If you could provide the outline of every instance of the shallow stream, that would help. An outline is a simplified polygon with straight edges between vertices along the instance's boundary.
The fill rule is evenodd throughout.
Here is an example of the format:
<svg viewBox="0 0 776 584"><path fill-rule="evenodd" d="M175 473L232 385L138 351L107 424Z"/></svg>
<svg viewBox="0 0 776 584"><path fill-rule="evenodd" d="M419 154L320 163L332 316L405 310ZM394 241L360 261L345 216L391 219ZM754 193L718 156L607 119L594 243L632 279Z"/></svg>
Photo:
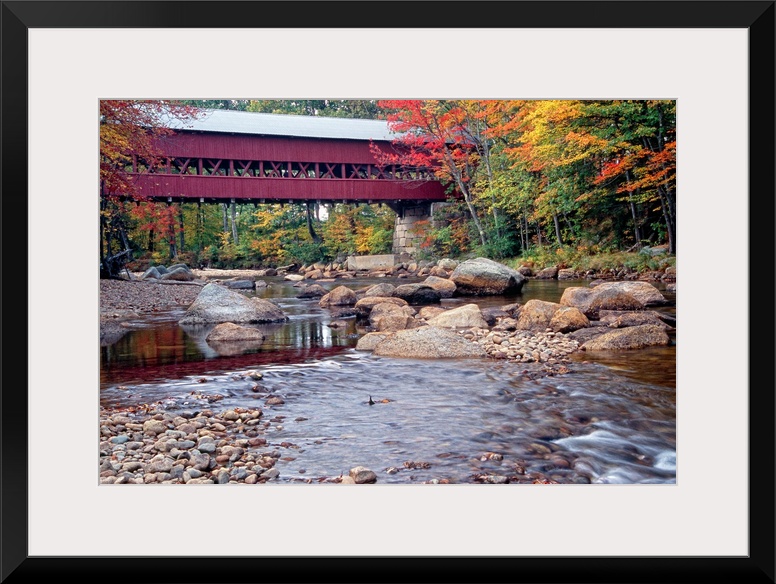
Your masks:
<svg viewBox="0 0 776 584"><path fill-rule="evenodd" d="M470 482L517 482L554 481L564 483L676 483L676 345L615 353L575 354L568 374L530 380L525 377L519 364L492 360L422 360L379 357L353 348L364 330L350 317L345 328L331 328L332 315L314 299L297 299L298 288L279 278L267 278L268 287L256 293L277 302L290 318L287 323L259 326L267 339L258 347L218 352L204 340L211 327L181 327L176 323L184 313L183 308L131 321L128 332L111 345L101 347L101 404L111 408L158 402L170 411L261 407L271 424L264 437L282 451L277 482L320 482L360 465L374 470L380 483ZM588 286L587 281L530 280L519 296L446 299L441 304L448 307L473 302L485 307L538 299L557 302L566 286ZM381 279L342 280L321 284L328 289L343 284L355 289L389 280L395 284L414 281ZM675 296L661 289L670 304L658 309L675 316ZM258 382L239 376L247 370L259 370L264 377ZM265 406L268 396L280 396L285 404Z"/></svg>

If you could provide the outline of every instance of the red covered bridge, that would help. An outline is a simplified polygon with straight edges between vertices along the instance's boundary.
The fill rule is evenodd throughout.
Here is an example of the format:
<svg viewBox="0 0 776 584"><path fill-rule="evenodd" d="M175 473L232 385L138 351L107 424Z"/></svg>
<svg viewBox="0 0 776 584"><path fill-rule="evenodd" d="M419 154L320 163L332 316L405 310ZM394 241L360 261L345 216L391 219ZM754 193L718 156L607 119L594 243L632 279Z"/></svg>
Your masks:
<svg viewBox="0 0 776 584"><path fill-rule="evenodd" d="M391 134L386 121L256 113L225 110L207 110L200 119L184 123L174 120L169 125L176 133L163 139L161 145L166 164L162 168L151 171L140 161L134 160L131 174L146 199L165 202L288 203L312 201L320 203L353 202L385 202L402 215L406 205L446 200L444 188L431 174L394 166L379 167L369 147L371 142L385 151L392 151L395 135Z"/></svg>

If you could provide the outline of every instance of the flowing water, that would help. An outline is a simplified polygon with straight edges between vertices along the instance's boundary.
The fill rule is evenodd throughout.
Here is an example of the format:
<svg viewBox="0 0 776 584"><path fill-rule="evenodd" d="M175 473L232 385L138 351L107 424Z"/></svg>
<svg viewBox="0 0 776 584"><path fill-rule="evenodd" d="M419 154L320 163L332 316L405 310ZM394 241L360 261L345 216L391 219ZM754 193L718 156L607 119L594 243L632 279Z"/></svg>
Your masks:
<svg viewBox="0 0 776 584"><path fill-rule="evenodd" d="M184 312L183 308L133 321L127 333L111 345L101 347L101 404L110 408L157 402L170 411L264 407L265 419L272 422L265 435L270 445L284 445L288 455L277 461L280 482L315 482L347 473L353 466L364 465L377 473L380 483L417 483L439 480L452 483L499 482L509 476L509 482L555 481L562 483L676 483L676 345L598 354L576 353L567 374L531 380L524 376L519 364L486 359L424 360L379 357L353 348L364 330L350 317L344 327L331 327L332 315L314 299L297 299L298 288L278 278L267 278L269 286L255 293L278 303L290 318L287 323L259 326L267 339L259 346L211 347L204 339L213 326L183 327L176 323ZM474 302L484 308L537 298L557 302L566 286L588 286L588 281L529 280L520 296L442 299L442 307ZM342 284L355 289L388 280L359 278L322 284L329 289ZM675 316L675 296L661 289L670 304L659 309ZM253 368L264 375L259 382L238 375ZM267 396L281 396L284 405L264 406Z"/></svg>

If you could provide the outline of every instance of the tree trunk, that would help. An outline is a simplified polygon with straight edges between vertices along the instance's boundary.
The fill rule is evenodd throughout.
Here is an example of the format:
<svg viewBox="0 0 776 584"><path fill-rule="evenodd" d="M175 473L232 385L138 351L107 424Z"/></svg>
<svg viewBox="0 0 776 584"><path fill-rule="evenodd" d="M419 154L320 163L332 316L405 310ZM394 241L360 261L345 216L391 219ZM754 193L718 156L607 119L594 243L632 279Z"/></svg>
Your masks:
<svg viewBox="0 0 776 584"><path fill-rule="evenodd" d="M524 239L523 246L523 250L528 250L530 246L529 231L529 226L527 213L522 216L523 227L523 231L522 229Z"/></svg>
<svg viewBox="0 0 776 584"><path fill-rule="evenodd" d="M478 232L483 248L487 243L487 238L478 217L472 201L470 193L453 158L452 153L449 148L445 148L445 157L448 168L451 172L460 191L462 193L472 220Z"/></svg>
<svg viewBox="0 0 776 584"><path fill-rule="evenodd" d="M628 201L630 208L634 226L634 232L635 242L638 248L641 248L641 239L642 239L638 222L638 219L635 202L633 200L633 192L628 188ZM626 170L626 181L630 186L631 179L631 175L630 170Z"/></svg>
<svg viewBox="0 0 776 584"><path fill-rule="evenodd" d="M222 203L223 219L223 232L226 233L229 231L228 224L227 204L226 203Z"/></svg>
<svg viewBox="0 0 776 584"><path fill-rule="evenodd" d="M183 202L179 206L179 228L180 232L179 237L179 249L184 252L185 248L184 222Z"/></svg>
<svg viewBox="0 0 776 584"><path fill-rule="evenodd" d="M101 199L100 204L100 244L100 263L104 262L105 256L104 242L105 240L105 218L104 213L106 206L105 199Z"/></svg>
<svg viewBox="0 0 776 584"><path fill-rule="evenodd" d="M235 202L231 202L231 228L233 237L233 241L236 246L239 243L238 238L238 234L236 220L236 206Z"/></svg>
<svg viewBox="0 0 776 584"><path fill-rule="evenodd" d="M308 231L314 243L318 244L322 243L322 239L316 232L314 228L313 221L313 205L315 204L308 201L306 204L306 220Z"/></svg>
<svg viewBox="0 0 776 584"><path fill-rule="evenodd" d="M661 210L663 214L666 225L669 249L669 253L674 254L676 253L675 237L675 226L669 210L666 203L666 198L663 193L662 188L658 188L658 192L660 196Z"/></svg>
<svg viewBox="0 0 776 584"><path fill-rule="evenodd" d="M553 213L553 218L556 234L556 236L559 246L563 247L562 246L564 245L562 240L560 228L558 215L557 213Z"/></svg>
<svg viewBox="0 0 776 584"><path fill-rule="evenodd" d="M204 220L203 216L201 203L197 202L196 222L195 223L197 246L197 250L201 253L203 249L203 242Z"/></svg>
<svg viewBox="0 0 776 584"><path fill-rule="evenodd" d="M149 231L148 236L148 244L147 248L150 253L153 253L155 250L155 233L153 228L152 227Z"/></svg>

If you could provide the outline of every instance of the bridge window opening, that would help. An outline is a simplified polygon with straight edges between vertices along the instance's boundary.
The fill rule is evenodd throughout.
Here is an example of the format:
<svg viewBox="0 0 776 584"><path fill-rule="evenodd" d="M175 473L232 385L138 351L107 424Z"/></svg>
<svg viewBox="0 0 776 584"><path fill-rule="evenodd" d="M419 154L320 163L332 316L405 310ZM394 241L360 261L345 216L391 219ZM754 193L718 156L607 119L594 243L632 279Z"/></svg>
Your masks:
<svg viewBox="0 0 776 584"><path fill-rule="evenodd" d="M253 161L236 161L237 163L235 166L235 174L238 176L254 176L254 169L252 169Z"/></svg>
<svg viewBox="0 0 776 584"><path fill-rule="evenodd" d="M265 177L276 178L282 178L285 172L284 163L280 162L273 162L265 162L263 166L264 174Z"/></svg>

